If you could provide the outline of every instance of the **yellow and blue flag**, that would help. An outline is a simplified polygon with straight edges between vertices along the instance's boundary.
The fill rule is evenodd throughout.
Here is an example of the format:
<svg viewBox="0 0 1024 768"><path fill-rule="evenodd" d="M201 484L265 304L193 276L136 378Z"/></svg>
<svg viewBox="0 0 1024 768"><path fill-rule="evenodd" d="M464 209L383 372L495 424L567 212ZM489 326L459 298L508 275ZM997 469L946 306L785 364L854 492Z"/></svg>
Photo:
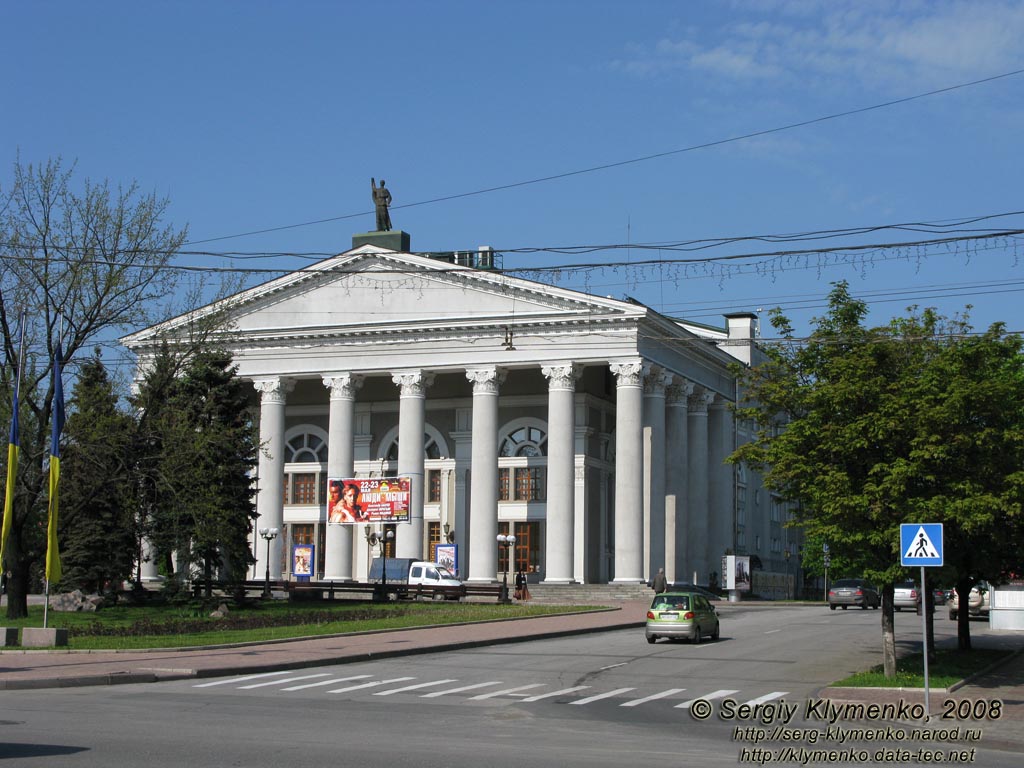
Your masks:
<svg viewBox="0 0 1024 768"><path fill-rule="evenodd" d="M58 343L53 362L53 387L54 391L51 441L49 469L48 540L45 575L47 581L52 583L60 580L62 573L57 535L59 499L58 492L60 473L60 438L65 419L64 397L62 383L62 353Z"/></svg>
<svg viewBox="0 0 1024 768"><path fill-rule="evenodd" d="M7 475L2 530L0 534L0 567L3 563L3 556L7 539L13 522L15 489L19 454L19 399L18 394L19 378L16 374L14 378L14 390L12 404L12 412L8 452Z"/></svg>

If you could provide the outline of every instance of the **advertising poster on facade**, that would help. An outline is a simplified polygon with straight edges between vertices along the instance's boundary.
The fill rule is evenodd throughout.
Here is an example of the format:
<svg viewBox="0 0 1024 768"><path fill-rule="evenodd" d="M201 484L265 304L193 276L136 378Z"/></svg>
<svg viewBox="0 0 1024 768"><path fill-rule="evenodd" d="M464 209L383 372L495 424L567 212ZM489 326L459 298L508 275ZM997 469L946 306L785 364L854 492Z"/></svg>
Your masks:
<svg viewBox="0 0 1024 768"><path fill-rule="evenodd" d="M437 563L445 567L453 574L458 574L458 546L455 544L437 544L435 557Z"/></svg>
<svg viewBox="0 0 1024 768"><path fill-rule="evenodd" d="M292 571L293 575L299 578L304 577L307 579L312 576L315 559L315 545L305 544L293 545L292 562Z"/></svg>
<svg viewBox="0 0 1024 768"><path fill-rule="evenodd" d="M409 478L390 477L364 479L328 478L327 523L344 524L369 523L373 522L390 523L408 522L411 496L411 482Z"/></svg>

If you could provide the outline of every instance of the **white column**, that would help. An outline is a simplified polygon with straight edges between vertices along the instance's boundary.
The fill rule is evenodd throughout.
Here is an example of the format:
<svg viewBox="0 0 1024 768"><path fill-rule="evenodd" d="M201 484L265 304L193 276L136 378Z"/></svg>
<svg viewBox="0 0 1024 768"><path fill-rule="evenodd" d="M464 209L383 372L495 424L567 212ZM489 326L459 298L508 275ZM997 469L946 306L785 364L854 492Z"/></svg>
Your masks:
<svg viewBox="0 0 1024 768"><path fill-rule="evenodd" d="M267 571L267 544L258 534L260 528L274 527L279 530L278 536L270 543L270 579L282 579L282 552L285 545L285 532L283 524L283 482L285 415L286 395L293 388L294 382L277 378L255 380L253 384L261 396L260 417L260 449L258 463L257 519L254 525L253 536L257 558L254 570L254 579L264 578Z"/></svg>
<svg viewBox="0 0 1024 768"><path fill-rule="evenodd" d="M548 379L549 394L547 442L548 458L547 474L545 583L558 583L565 584L573 582L575 497L576 474L575 469L575 384L581 373L581 368L569 361L542 366L542 373Z"/></svg>
<svg viewBox="0 0 1024 768"><path fill-rule="evenodd" d="M398 476L410 478L410 521L408 526L399 526L396 532L396 557L423 558L424 520L424 463L425 391L433 382L434 376L418 370L393 374L392 381L400 387L399 438L398 457Z"/></svg>
<svg viewBox="0 0 1024 768"><path fill-rule="evenodd" d="M708 406L714 396L711 392L700 391L689 397L688 426L689 439L687 472L688 490L687 496L686 561L686 581L691 580L696 573L697 583L706 585L708 581L708 568L704 544L709 529L708 422Z"/></svg>
<svg viewBox="0 0 1024 768"><path fill-rule="evenodd" d="M665 387L671 380L671 375L659 367L652 366L644 378L643 417L644 513L644 538L646 549L644 580L649 580L659 568L665 568L665 454L666 446Z"/></svg>
<svg viewBox="0 0 1024 768"><path fill-rule="evenodd" d="M609 365L616 378L616 438L614 523L615 527L615 583L630 582L643 582L643 436L642 425L643 407L642 382L646 367L641 360Z"/></svg>
<svg viewBox="0 0 1024 768"><path fill-rule="evenodd" d="M693 384L677 376L666 390L666 462L667 468L665 506L666 577L669 582L690 582L690 575L686 573L685 562L686 558L688 435L688 399L693 390Z"/></svg>
<svg viewBox="0 0 1024 768"><path fill-rule="evenodd" d="M732 451L732 414L728 407L728 401L717 395L708 408L708 429L709 523L706 538L708 570L719 571L721 559L726 549L734 547L734 467L725 461Z"/></svg>
<svg viewBox="0 0 1024 768"><path fill-rule="evenodd" d="M469 581L495 582L498 567L496 538L498 530L498 392L506 374L502 369L492 368L466 370L467 379L473 383L473 400L471 449L472 453L469 520Z"/></svg>
<svg viewBox="0 0 1024 768"><path fill-rule="evenodd" d="M328 478L339 479L352 477L354 470L354 431L355 393L362 386L363 376L341 373L323 376L323 383L330 391L328 454ZM353 547L353 526L327 523L331 512L328 508L325 523L325 553L324 580L354 580L352 555Z"/></svg>
<svg viewBox="0 0 1024 768"><path fill-rule="evenodd" d="M161 580L159 573L159 564L157 560L157 552L151 541L147 538L143 538L141 547L142 561L140 565L141 577L142 582L152 582Z"/></svg>

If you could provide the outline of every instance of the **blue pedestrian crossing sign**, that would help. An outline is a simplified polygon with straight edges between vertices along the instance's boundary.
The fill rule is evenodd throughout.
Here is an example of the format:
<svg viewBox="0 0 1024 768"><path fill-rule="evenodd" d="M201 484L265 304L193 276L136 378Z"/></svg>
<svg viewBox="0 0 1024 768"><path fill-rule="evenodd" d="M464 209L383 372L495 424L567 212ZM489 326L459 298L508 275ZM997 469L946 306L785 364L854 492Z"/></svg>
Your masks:
<svg viewBox="0 0 1024 768"><path fill-rule="evenodd" d="M914 523L900 525L900 538L901 566L943 566L943 523Z"/></svg>

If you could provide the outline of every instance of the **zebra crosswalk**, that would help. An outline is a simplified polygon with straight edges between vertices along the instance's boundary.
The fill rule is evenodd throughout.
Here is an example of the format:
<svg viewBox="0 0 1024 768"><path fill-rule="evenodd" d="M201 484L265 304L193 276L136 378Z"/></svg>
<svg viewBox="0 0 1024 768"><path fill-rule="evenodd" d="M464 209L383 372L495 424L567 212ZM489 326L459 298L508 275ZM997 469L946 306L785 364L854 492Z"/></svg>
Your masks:
<svg viewBox="0 0 1024 768"><path fill-rule="evenodd" d="M195 689L228 688L241 691L273 688L282 692L314 691L326 694L365 694L376 696L389 696L401 694L423 698L458 696L469 702L510 700L526 704L558 698L560 703L576 706L584 706L603 701L629 708L661 702L686 711L698 700L714 701L727 698L744 699L743 704L756 705L788 696L788 691L751 692L745 697L739 689L698 690L676 687L657 690L640 690L636 687L623 687L600 691L591 686L581 685L543 690L552 686L547 683L523 683L507 687L505 681L495 680L463 684L456 678L418 680L414 675L384 678L366 674L332 677L330 673L313 673L296 675L290 672L270 672L222 679L192 685Z"/></svg>

